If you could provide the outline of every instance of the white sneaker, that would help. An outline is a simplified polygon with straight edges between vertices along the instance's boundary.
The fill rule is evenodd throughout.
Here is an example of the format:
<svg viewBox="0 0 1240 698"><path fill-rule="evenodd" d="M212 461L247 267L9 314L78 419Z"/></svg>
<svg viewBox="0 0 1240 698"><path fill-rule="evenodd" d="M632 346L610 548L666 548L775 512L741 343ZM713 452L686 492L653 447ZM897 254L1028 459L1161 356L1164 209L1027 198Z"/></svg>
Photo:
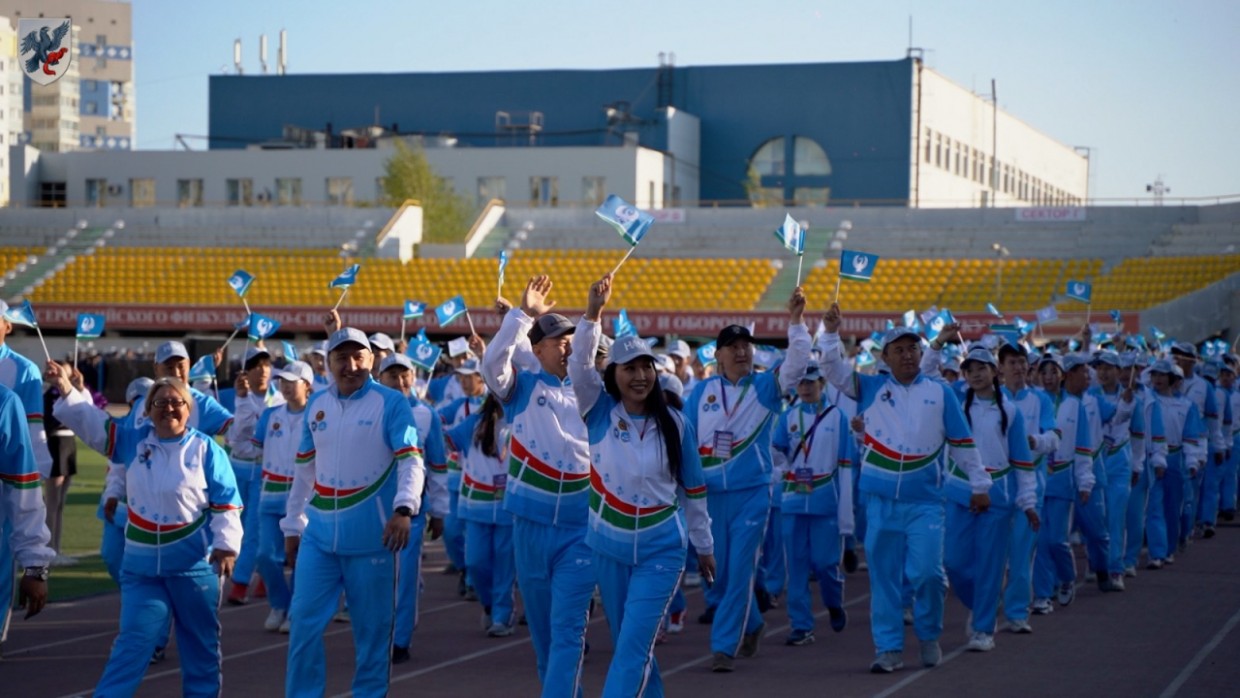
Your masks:
<svg viewBox="0 0 1240 698"><path fill-rule="evenodd" d="M514 633L514 629L512 625L506 625L499 623L494 623L487 629L487 636L494 638L506 637L510 636Z"/></svg>
<svg viewBox="0 0 1240 698"><path fill-rule="evenodd" d="M282 622L279 627L279 634L289 634L291 625L290 618L286 616Z"/></svg>
<svg viewBox="0 0 1240 698"><path fill-rule="evenodd" d="M1135 566L1129 566L1125 568L1123 573L1125 578L1136 578L1137 574Z"/></svg>
<svg viewBox="0 0 1240 698"><path fill-rule="evenodd" d="M334 613L332 621L340 623L347 623L351 622L349 611L346 607Z"/></svg>
<svg viewBox="0 0 1240 698"><path fill-rule="evenodd" d="M1033 628L1027 619L1009 620L1009 628L1012 633L1017 634L1029 634L1033 633Z"/></svg>
<svg viewBox="0 0 1240 698"><path fill-rule="evenodd" d="M1042 598L1034 600L1030 607L1031 613L1038 615L1049 615L1054 611L1054 607L1050 599Z"/></svg>
<svg viewBox="0 0 1240 698"><path fill-rule="evenodd" d="M264 630L273 632L278 631L282 625L286 622L287 614L286 610L272 609L264 622Z"/></svg>
<svg viewBox="0 0 1240 698"><path fill-rule="evenodd" d="M700 573L694 572L686 572L684 578L682 586L685 588L696 588L702 586L702 577Z"/></svg>
<svg viewBox="0 0 1240 698"><path fill-rule="evenodd" d="M977 632L972 635L967 646L967 650L975 652L987 652L993 650L995 646L993 635L989 633Z"/></svg>

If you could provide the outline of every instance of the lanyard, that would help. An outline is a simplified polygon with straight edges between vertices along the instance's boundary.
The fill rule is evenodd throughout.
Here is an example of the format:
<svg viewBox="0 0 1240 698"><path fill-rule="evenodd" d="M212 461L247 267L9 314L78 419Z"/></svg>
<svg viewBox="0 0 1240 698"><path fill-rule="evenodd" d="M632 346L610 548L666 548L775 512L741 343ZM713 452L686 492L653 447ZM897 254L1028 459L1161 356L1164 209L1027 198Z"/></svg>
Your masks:
<svg viewBox="0 0 1240 698"><path fill-rule="evenodd" d="M734 411L742 404L743 400L752 384L752 381L745 383L738 397L735 408L729 411L726 388L727 382L726 377L721 377L720 385L721 397L724 412L726 418L730 419ZM740 380L744 381L745 377Z"/></svg>
<svg viewBox="0 0 1240 698"><path fill-rule="evenodd" d="M800 413L797 420L801 423L802 431L801 440L796 449L793 453L792 460L795 460L797 454L801 453L805 454L803 459L807 464L809 455L816 433L816 429L822 421L835 407L835 405L828 405L826 409L817 414L808 431L804 430L803 422L800 419Z"/></svg>

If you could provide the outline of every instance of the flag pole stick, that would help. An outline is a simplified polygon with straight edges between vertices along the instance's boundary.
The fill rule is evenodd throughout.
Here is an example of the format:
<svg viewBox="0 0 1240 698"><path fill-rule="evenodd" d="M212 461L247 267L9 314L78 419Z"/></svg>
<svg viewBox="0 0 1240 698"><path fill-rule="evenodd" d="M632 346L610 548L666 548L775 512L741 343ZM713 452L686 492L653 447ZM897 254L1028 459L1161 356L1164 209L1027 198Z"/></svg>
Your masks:
<svg viewBox="0 0 1240 698"><path fill-rule="evenodd" d="M344 290L332 309L334 311L338 310L339 307L347 295L350 287L346 286Z"/></svg>
<svg viewBox="0 0 1240 698"><path fill-rule="evenodd" d="M1087 303L1087 313L1085 323L1088 326L1091 314L1092 303Z"/></svg>
<svg viewBox="0 0 1240 698"><path fill-rule="evenodd" d="M402 313L402 316L400 322L400 340L402 343L405 341L406 333L406 328L407 322Z"/></svg>
<svg viewBox="0 0 1240 698"><path fill-rule="evenodd" d="M41 330L37 324L32 325L35 329L44 350L46 359L50 363L52 360L47 346L43 336ZM76 337L75 340L76 343Z"/></svg>
<svg viewBox="0 0 1240 698"><path fill-rule="evenodd" d="M248 303L244 297L242 297L241 300L245 309L247 313L247 315L252 314L250 307L249 308Z"/></svg>
<svg viewBox="0 0 1240 698"><path fill-rule="evenodd" d="M837 274L837 281L835 287L834 296L834 300L833 302L837 304L838 302L842 277Z"/></svg>
<svg viewBox="0 0 1240 698"><path fill-rule="evenodd" d="M78 358L79 342L77 337L75 333L74 345L73 360L73 367L76 368L78 363Z"/></svg>
<svg viewBox="0 0 1240 698"><path fill-rule="evenodd" d="M802 273L803 255L798 255L798 264L796 280L796 286L800 286L801 277Z"/></svg>
<svg viewBox="0 0 1240 698"><path fill-rule="evenodd" d="M614 276L623 264L635 250L636 246L635 245L630 247L630 248L612 271L610 275Z"/></svg>
<svg viewBox="0 0 1240 698"><path fill-rule="evenodd" d="M465 310L465 316L470 328L471 336L477 334L471 317L468 310Z"/></svg>

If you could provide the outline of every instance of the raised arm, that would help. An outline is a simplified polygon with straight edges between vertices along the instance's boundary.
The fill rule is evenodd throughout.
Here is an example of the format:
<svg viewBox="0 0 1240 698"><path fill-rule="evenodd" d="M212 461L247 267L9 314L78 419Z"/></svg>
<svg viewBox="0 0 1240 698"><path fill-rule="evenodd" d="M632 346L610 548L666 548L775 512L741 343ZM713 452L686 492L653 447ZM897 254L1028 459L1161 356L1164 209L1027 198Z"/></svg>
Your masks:
<svg viewBox="0 0 1240 698"><path fill-rule="evenodd" d="M579 411L582 416L587 415L597 402L604 388L602 379L595 367L594 360L602 332L600 323L603 310L611 297L612 274L607 274L590 286L587 299L587 310L578 324L571 341L571 351L568 361L568 372L577 401Z"/></svg>
<svg viewBox="0 0 1240 698"><path fill-rule="evenodd" d="M520 337L527 336L536 318L554 307L555 302L547 302L546 297L553 286L548 276L540 275L530 279L523 294L521 307L512 309L506 314L499 330L493 338L482 359L481 366L482 374L490 390L503 402L508 402L512 397L516 382L514 359Z"/></svg>
<svg viewBox="0 0 1240 698"><path fill-rule="evenodd" d="M860 402L859 382L853 369L843 358L841 347L841 340L838 332L842 322L842 316L838 303L833 303L823 316L823 324L825 331L820 341L820 367L828 382L833 385L843 394Z"/></svg>
<svg viewBox="0 0 1240 698"><path fill-rule="evenodd" d="M781 395L785 394L794 388L801 379L811 359L812 339L803 320L803 313L807 302L802 288L798 286L793 292L788 302L789 318L788 335L789 347L782 365L778 370Z"/></svg>

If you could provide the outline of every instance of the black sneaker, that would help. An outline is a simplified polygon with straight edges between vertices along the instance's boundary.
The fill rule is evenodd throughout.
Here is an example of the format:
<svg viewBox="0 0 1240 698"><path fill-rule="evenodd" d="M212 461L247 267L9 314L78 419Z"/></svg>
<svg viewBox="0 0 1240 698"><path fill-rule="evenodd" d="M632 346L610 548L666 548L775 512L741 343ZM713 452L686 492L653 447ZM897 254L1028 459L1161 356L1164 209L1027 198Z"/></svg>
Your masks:
<svg viewBox="0 0 1240 698"><path fill-rule="evenodd" d="M785 645L792 646L805 646L813 643L815 639L814 634L812 630L802 630L796 629L791 632L785 640Z"/></svg>
<svg viewBox="0 0 1240 698"><path fill-rule="evenodd" d="M154 665L163 662L166 658L165 648L157 648L153 653L149 661L149 664Z"/></svg>
<svg viewBox="0 0 1240 698"><path fill-rule="evenodd" d="M765 628L765 624L754 631L743 635L742 642L738 652L739 657L751 658L757 655L759 647Z"/></svg>
<svg viewBox="0 0 1240 698"><path fill-rule="evenodd" d="M855 550L845 550L843 554L843 563L844 571L849 574L853 574L858 570L859 560Z"/></svg>
<svg viewBox="0 0 1240 698"><path fill-rule="evenodd" d="M1236 510L1224 510L1220 512L1220 518L1225 521L1230 522L1234 521L1236 517Z"/></svg>
<svg viewBox="0 0 1240 698"><path fill-rule="evenodd" d="M403 663L409 661L410 657L410 653L408 647L402 647L397 645L393 645L391 653L391 663L394 665Z"/></svg>
<svg viewBox="0 0 1240 698"><path fill-rule="evenodd" d="M1211 539L1216 535L1216 531L1214 526L1208 524L1203 527L1202 536L1203 539Z"/></svg>
<svg viewBox="0 0 1240 698"><path fill-rule="evenodd" d="M830 607L828 610L830 618L830 624L834 632L841 632L846 628L848 619L846 611L841 607Z"/></svg>
<svg viewBox="0 0 1240 698"><path fill-rule="evenodd" d="M466 579L466 574L463 570L459 572L457 590L458 596L463 597L467 595L469 588Z"/></svg>
<svg viewBox="0 0 1240 698"><path fill-rule="evenodd" d="M714 652L712 659L711 671L717 673L728 673L734 671L734 662L732 657L722 652Z"/></svg>
<svg viewBox="0 0 1240 698"><path fill-rule="evenodd" d="M701 624L712 624L716 611L716 607L710 606L698 617L698 622Z"/></svg>
<svg viewBox="0 0 1240 698"><path fill-rule="evenodd" d="M758 609L761 614L764 614L772 608L771 600L771 596L767 590L759 587L754 590L756 598Z"/></svg>

